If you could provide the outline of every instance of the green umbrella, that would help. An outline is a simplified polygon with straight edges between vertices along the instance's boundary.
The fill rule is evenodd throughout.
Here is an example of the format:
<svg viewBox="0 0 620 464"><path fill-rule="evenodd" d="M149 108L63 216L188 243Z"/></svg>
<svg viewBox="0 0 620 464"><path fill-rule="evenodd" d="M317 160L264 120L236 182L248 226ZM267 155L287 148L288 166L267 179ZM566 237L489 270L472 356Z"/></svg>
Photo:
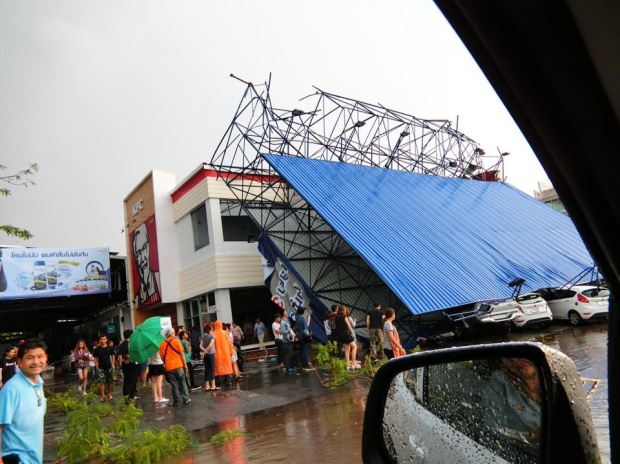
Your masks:
<svg viewBox="0 0 620 464"><path fill-rule="evenodd" d="M161 343L166 339L163 334L164 328L171 327L171 317L162 317L156 316L148 319L141 324L137 326L135 331L131 336L129 340L129 357L131 361L142 363L157 352Z"/></svg>

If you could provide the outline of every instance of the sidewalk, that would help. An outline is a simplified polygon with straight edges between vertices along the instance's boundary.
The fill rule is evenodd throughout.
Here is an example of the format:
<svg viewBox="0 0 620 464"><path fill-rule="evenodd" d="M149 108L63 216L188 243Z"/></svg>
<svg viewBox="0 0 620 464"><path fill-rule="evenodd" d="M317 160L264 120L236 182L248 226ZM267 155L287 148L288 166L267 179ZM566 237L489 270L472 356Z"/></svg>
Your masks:
<svg viewBox="0 0 620 464"><path fill-rule="evenodd" d="M253 361L246 362L245 377L233 383L230 390L223 389L216 392L206 392L202 389L190 392L192 403L175 407L165 404L153 403L151 390L142 393L136 405L145 411L142 419L144 424L164 428L174 424L180 424L190 431L213 425L223 420L295 402L307 398L324 394L330 391L322 387L318 378L314 372L305 372L300 370L294 374L288 374L278 368L275 362L265 362ZM164 387L164 396L171 399L170 387ZM202 385L202 375L197 375L196 381Z"/></svg>
<svg viewBox="0 0 620 464"><path fill-rule="evenodd" d="M177 424L183 425L189 432L213 425L224 420L296 402L308 398L329 394L330 390L323 387L314 371L305 372L300 369L295 373L286 373L277 367L276 359L270 358L266 361L253 360L245 363L245 378L232 383L231 390L222 389L216 392L206 392L202 389L190 392L191 404L172 407L169 403L154 403L150 386L145 389L140 389L140 397L136 402L136 406L143 410L142 427L155 427L161 429ZM54 382L46 382L46 388L53 390L64 390L68 388L77 388L77 376L62 376L54 379ZM49 413L46 417L45 429L46 437L49 433L58 432L62 427L62 419L58 413ZM44 462L51 462L55 461L56 451L47 438L44 453ZM118 404L123 401L122 394L122 384L114 385L114 402ZM172 399L170 388L164 381L164 397ZM203 376L201 371L196 377L196 381L203 387Z"/></svg>

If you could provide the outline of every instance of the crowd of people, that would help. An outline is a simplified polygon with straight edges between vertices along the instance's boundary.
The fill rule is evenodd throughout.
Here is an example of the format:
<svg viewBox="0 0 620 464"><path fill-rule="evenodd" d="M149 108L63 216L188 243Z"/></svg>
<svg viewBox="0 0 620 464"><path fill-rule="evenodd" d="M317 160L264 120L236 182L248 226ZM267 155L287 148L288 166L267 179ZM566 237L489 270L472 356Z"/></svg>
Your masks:
<svg viewBox="0 0 620 464"><path fill-rule="evenodd" d="M206 392L222 390L243 377L242 340L250 334L258 341L259 350L264 350L266 359L268 352L263 341L268 330L258 318L250 333L233 323L225 324L220 321L204 324L204 336L195 328L190 334L182 328L176 331L171 327L166 328L165 339L146 362L139 363L131 360L129 354L130 340L133 330L125 330L123 341L117 346L103 333L90 349L85 340L80 339L71 351L72 365L78 378L78 390L85 394L89 391L89 378L97 379L100 402L113 401L113 383L122 379L124 400L128 402L138 399L138 384L147 385L146 374L150 379L154 402L177 406L191 403L190 391L204 388ZM42 462L43 419L46 407L41 374L47 366L47 348L42 340L30 339L6 350L0 362L0 444L2 451L2 462ZM288 372L294 372L299 368L310 371L309 349L313 336L310 330L310 316L304 307L289 312L284 309L276 314L271 327L277 350L278 366ZM393 324L395 318L394 309L388 308L383 312L379 304L366 313L371 359L391 358L405 354ZM340 305L332 307L325 319L325 326L329 339L338 342L343 349L348 369L360 369L354 323L348 306ZM204 387L196 382L195 362L204 362ZM171 400L164 396L164 380L170 384ZM294 344L298 345L298 359L294 359Z"/></svg>
<svg viewBox="0 0 620 464"><path fill-rule="evenodd" d="M381 309L380 303L375 303L371 309L366 312L365 319L369 344L368 355L371 361L380 360L384 358L390 359L407 354L402 345L397 331L393 323L396 318L394 308ZM359 348L355 331L356 323L349 308L344 305L333 305L326 315L324 324L326 333L329 341L333 341L342 346L348 369L353 370L361 367L358 357Z"/></svg>
<svg viewBox="0 0 620 464"><path fill-rule="evenodd" d="M267 359L268 353L265 343L267 328L258 317L253 324L246 320L243 328L235 323L212 322L204 324L204 335L195 326L189 333L181 325L173 337L177 343L167 345L141 364L129 360L129 339L133 331L129 329L125 331L123 341L117 345L104 334L89 347L85 339L80 339L70 353L73 373L78 376L78 390L85 394L89 392L89 381L98 383L97 391L101 402L113 400L113 386L115 382L123 381L123 396L130 401L138 398L138 386L147 386L150 378L154 403L165 403L171 401L163 396L164 380L178 388L178 395L173 387L173 405L190 398L184 393L202 388L206 391L214 391L230 387L232 382L241 380L244 376L244 358L241 346L246 339L252 338L258 342L262 362ZM313 337L310 328L310 313L300 306L289 311L282 309L274 315L271 329L277 353L277 365L288 372L313 369L309 358L309 350ZM392 308L383 309L376 303L366 314L365 319L369 340L368 354L371 360L389 359L406 354L394 325L395 313ZM356 370L362 366L358 358L360 353L355 330L356 324L347 305L334 305L325 315L325 328L328 340L337 342L343 353L348 370ZM8 347L0 361L0 387L18 371L17 360L18 347ZM201 361L204 365L204 382L201 386L196 374L196 367ZM184 388L178 383L177 369L182 369Z"/></svg>
<svg viewBox="0 0 620 464"><path fill-rule="evenodd" d="M138 384L144 366L151 384L154 403L169 403L174 406L191 403L189 392L203 388L197 378L196 367L201 360L204 365L204 390L208 392L230 387L233 381L243 378L243 357L241 353L241 344L244 334L236 324L224 324L220 321L204 324L204 336L195 327L190 334L181 326L178 330L168 327L164 332L165 339L154 354L144 363L132 362L129 358L129 339L134 331L128 329L124 334L125 339L119 347L118 357L122 366L123 388L123 396L129 401L136 399L138 394ZM171 388L171 400L164 396L164 379ZM102 389L101 402L105 401L106 397Z"/></svg>

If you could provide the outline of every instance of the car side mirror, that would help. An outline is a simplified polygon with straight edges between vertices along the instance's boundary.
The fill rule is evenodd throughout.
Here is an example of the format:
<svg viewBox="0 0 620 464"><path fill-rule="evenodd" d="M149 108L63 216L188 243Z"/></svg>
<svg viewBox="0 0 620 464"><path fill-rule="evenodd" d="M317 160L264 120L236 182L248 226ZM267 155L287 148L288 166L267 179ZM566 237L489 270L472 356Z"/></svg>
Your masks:
<svg viewBox="0 0 620 464"><path fill-rule="evenodd" d="M487 463L505 462L524 463L598 463L600 459L595 431L579 374L572 360L561 352L537 343L503 343L428 351L390 360L377 371L369 390L364 419L362 454L364 463L432 462Z"/></svg>

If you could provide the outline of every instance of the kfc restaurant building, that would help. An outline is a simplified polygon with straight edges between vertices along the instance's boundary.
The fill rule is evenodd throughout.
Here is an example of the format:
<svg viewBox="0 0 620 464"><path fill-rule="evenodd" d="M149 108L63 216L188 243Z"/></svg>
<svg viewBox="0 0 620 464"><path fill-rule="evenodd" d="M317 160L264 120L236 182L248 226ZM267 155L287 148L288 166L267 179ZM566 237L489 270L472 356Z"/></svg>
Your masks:
<svg viewBox="0 0 620 464"><path fill-rule="evenodd" d="M189 329L194 326L201 327L206 322L220 320L243 325L246 320L253 322L258 316L267 324L277 308L271 301L269 289L265 284L266 274L273 270L263 267L263 259L251 237L258 237L258 231L239 205L230 190L214 171L202 164L177 186L174 174L153 169L124 200L126 227L129 284L134 328L150 316L171 316L175 327L182 325Z"/></svg>

